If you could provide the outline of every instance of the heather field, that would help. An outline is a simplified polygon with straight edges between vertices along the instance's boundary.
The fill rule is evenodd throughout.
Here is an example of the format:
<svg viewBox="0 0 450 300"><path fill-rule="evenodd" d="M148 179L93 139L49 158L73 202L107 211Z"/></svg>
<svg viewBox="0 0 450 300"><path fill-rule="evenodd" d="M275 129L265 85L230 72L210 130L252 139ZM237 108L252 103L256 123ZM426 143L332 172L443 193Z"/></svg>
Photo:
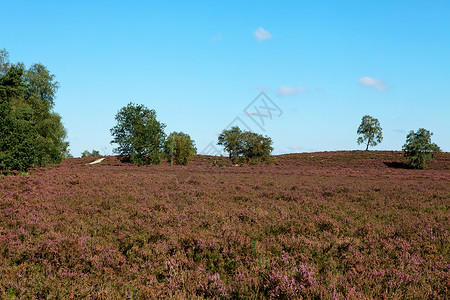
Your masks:
<svg viewBox="0 0 450 300"><path fill-rule="evenodd" d="M213 166L213 157L199 156L189 166L172 166L166 165L139 167L120 163L116 157L107 157L101 164L85 165L95 159L68 159L60 165L32 170L27 174L0 177L0 297L4 299L126 299L179 298L262 299L447 299L450 292L450 153L440 153L426 170L408 169L400 152L355 151L294 154L277 156L271 165L233 166L224 157Z"/></svg>

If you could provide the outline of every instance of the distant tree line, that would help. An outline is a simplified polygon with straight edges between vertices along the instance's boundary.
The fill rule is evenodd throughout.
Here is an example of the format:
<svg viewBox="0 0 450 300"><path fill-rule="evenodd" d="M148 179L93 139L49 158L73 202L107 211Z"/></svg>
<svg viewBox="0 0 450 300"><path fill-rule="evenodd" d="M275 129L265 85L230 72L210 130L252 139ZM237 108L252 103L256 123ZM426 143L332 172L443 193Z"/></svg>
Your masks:
<svg viewBox="0 0 450 300"><path fill-rule="evenodd" d="M8 172L12 170L25 171L30 168L60 162L68 155L68 142L66 142L66 131L61 122L61 117L53 111L55 96L59 84L54 77L44 65L37 63L27 69L23 63L11 64L9 60L9 53L4 48L0 52L0 172Z"/></svg>

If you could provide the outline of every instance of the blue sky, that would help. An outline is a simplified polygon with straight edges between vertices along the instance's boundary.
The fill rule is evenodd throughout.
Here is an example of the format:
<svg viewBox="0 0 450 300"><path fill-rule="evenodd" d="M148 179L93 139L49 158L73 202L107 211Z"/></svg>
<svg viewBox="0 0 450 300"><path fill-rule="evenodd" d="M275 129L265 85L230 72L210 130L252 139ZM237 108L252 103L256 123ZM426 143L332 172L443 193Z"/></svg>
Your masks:
<svg viewBox="0 0 450 300"><path fill-rule="evenodd" d="M298 152L366 149L356 143L356 131L363 115L369 114L381 122L384 140L373 150L400 150L409 131L425 128L435 133L431 139L445 151L450 151L450 1L245 1L123 1L3 1L1 5L0 47L9 50L11 62L23 61L27 66L39 62L47 66L61 86L57 93L55 112L59 113L67 130L72 155L79 156L83 150L95 149L110 155L113 147L109 129L115 125L114 117L118 110L131 101L156 110L158 119L167 125L166 132L181 131L190 134L201 153L211 142L216 143L218 133L233 121L273 138L276 154ZM259 98L249 107L262 90L266 93L265 103ZM280 110L266 110L276 107Z"/></svg>

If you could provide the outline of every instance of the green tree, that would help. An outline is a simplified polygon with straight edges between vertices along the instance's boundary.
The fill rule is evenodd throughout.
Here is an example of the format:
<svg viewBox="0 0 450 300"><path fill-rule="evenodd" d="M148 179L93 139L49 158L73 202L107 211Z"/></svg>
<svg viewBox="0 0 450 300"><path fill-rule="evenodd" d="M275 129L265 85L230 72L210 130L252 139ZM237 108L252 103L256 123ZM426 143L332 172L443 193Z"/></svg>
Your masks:
<svg viewBox="0 0 450 300"><path fill-rule="evenodd" d="M405 157L409 158L409 163L411 167L418 168L426 168L426 162L433 159L436 153L440 152L440 148L434 143L431 143L431 136L434 134L424 128L420 128L416 132L412 131L407 135L406 142L403 146L402 149L404 152Z"/></svg>
<svg viewBox="0 0 450 300"><path fill-rule="evenodd" d="M110 129L113 139L111 143L119 144L113 151L120 156L122 160L131 162L139 165L152 164L159 164L165 140L165 136L164 129L166 125L160 122L156 119L156 112L142 105L138 105L131 103L119 110L115 117L117 125Z"/></svg>
<svg viewBox="0 0 450 300"><path fill-rule="evenodd" d="M218 140L218 145L223 146L225 151L229 153L229 158L233 160L233 159L238 158L243 155L243 150L242 131L237 125L228 130L225 130L219 135Z"/></svg>
<svg viewBox="0 0 450 300"><path fill-rule="evenodd" d="M12 170L25 171L32 167L39 165L40 150L35 141L37 137L37 134L33 127L32 122L22 119L16 117L9 102L0 96L0 171L8 172Z"/></svg>
<svg viewBox="0 0 450 300"><path fill-rule="evenodd" d="M28 71L23 64L9 64L6 53L0 53L0 57L3 57L0 73L0 102L2 114L2 139L0 149L0 165L3 170L25 170L34 166L39 166L51 163L58 163L62 161L67 153L68 144L65 140L66 136L66 131L61 122L61 117L53 111L55 94L59 83L54 81L54 77L42 64L35 64Z"/></svg>
<svg viewBox="0 0 450 300"><path fill-rule="evenodd" d="M4 75L0 76L0 96L3 102L8 102L11 106L13 102L17 102L22 98L26 88L24 81L24 74L25 70L20 66L13 66L8 69Z"/></svg>
<svg viewBox="0 0 450 300"><path fill-rule="evenodd" d="M247 160L247 162L254 163L266 161L270 158L270 155L273 150L272 146L273 142L269 137L259 134L247 131L242 131L239 127L235 126L229 130L225 130L218 136L218 145L224 146L224 150L229 153L229 156L232 161L243 159Z"/></svg>
<svg viewBox="0 0 450 300"><path fill-rule="evenodd" d="M358 144L366 143L366 151L368 151L369 146L375 146L383 140L382 133L382 129L378 120L368 115L364 115L362 119L360 126L358 127L357 134L362 135L357 140Z"/></svg>
<svg viewBox="0 0 450 300"><path fill-rule="evenodd" d="M92 150L92 152L87 151L89 150L84 150L86 151L83 151L81 157L96 157L101 156L99 151L95 150Z"/></svg>
<svg viewBox="0 0 450 300"><path fill-rule="evenodd" d="M54 106L54 101L56 92L59 87L59 83L54 80L55 76L49 72L49 71L43 64L34 64L26 71L25 76L26 91L25 92L25 101L34 111L34 118L38 121L49 118L49 116Z"/></svg>
<svg viewBox="0 0 450 300"><path fill-rule="evenodd" d="M34 166L39 164L39 159L40 153L38 145L35 141L37 138L37 133L34 128L29 116L31 111L24 109L18 110L14 110L12 103L17 101L23 94L25 87L23 80L24 69L15 66L11 66L4 75L0 77L0 167L0 171L7 171L14 170L25 171Z"/></svg>
<svg viewBox="0 0 450 300"><path fill-rule="evenodd" d="M197 151L196 147L194 142L189 135L182 132L172 132L168 137L165 143L164 150L172 166L175 161L175 164L186 165L192 160Z"/></svg>
<svg viewBox="0 0 450 300"><path fill-rule="evenodd" d="M35 121L35 128L38 134L38 138L36 139L36 143L38 143L42 149L42 155L41 159L43 165L55 163L59 163L65 159L69 143L65 140L67 136L67 133L61 122L61 117L56 113L52 112L48 114L47 113L47 117L38 121Z"/></svg>
<svg viewBox="0 0 450 300"><path fill-rule="evenodd" d="M171 166L173 166L175 153L176 149L176 142L174 138L170 137L170 134L168 138L165 142L164 149L164 151L167 157L170 162Z"/></svg>
<svg viewBox="0 0 450 300"><path fill-rule="evenodd" d="M32 112L29 120L34 122L38 137L36 141L42 149L41 164L58 163L62 161L65 157L69 143L65 141L67 133L61 121L61 116L53 111L57 89L59 88L59 83L55 81L55 77L43 64L33 64L24 74L24 81L26 88L24 94L23 100L16 104L17 108L24 108Z"/></svg>
<svg viewBox="0 0 450 300"><path fill-rule="evenodd" d="M264 161L268 161L270 157L273 150L272 146L273 142L269 137L265 137L259 134L251 132L243 132L241 140L243 144L242 149L243 156L250 162L255 163Z"/></svg>

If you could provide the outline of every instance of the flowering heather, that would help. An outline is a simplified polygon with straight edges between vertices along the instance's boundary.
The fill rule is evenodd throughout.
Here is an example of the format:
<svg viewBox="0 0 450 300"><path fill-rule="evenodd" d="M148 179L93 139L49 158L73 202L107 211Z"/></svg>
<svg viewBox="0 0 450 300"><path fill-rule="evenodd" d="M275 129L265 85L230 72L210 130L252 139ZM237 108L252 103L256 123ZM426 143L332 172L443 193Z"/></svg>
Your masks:
<svg viewBox="0 0 450 300"><path fill-rule="evenodd" d="M446 299L450 293L450 235L449 219L450 197L450 153L439 153L426 170L408 169L401 152L355 152L306 153L278 156L272 165L232 166L224 158L213 167L213 157L197 156L189 166L171 166L167 165L140 167L121 163L116 157L107 157L101 164L87 165L93 158L69 159L60 165L30 171L30 176L9 176L0 178L0 298L37 299L118 299L176 298L257 299L369 299L373 298L396 299Z"/></svg>

